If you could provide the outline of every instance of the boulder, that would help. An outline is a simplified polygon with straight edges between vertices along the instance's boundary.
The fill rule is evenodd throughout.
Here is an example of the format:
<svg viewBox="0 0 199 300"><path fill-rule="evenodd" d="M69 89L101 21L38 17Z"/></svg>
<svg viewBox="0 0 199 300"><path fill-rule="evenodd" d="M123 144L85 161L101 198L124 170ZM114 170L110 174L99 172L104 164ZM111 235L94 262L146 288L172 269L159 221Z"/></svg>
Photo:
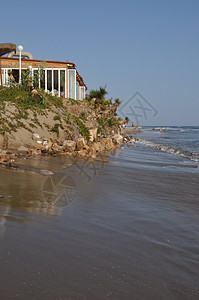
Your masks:
<svg viewBox="0 0 199 300"><path fill-rule="evenodd" d="M112 139L113 139L113 142L118 146L120 146L123 142L123 136L119 135L120 134L115 134Z"/></svg>
<svg viewBox="0 0 199 300"><path fill-rule="evenodd" d="M68 151L71 152L75 151L76 146L76 142L71 140L64 140L63 143L63 149Z"/></svg>
<svg viewBox="0 0 199 300"><path fill-rule="evenodd" d="M103 138L102 140L103 144L104 142L105 150L112 150L114 147L112 139L109 137L107 138Z"/></svg>
<svg viewBox="0 0 199 300"><path fill-rule="evenodd" d="M90 145L88 151L87 152L89 156L96 157L96 152L95 147L92 146L94 145Z"/></svg>
<svg viewBox="0 0 199 300"><path fill-rule="evenodd" d="M0 153L0 157L2 155L3 156L7 155L7 150L1 150Z"/></svg>
<svg viewBox="0 0 199 300"><path fill-rule="evenodd" d="M43 141L43 148L42 149L47 151L48 150L52 147L53 143L52 144L51 140L45 141L47 140Z"/></svg>
<svg viewBox="0 0 199 300"><path fill-rule="evenodd" d="M105 145L103 141L101 141L100 143L99 141L99 146L101 150L99 151L101 152L105 150Z"/></svg>
<svg viewBox="0 0 199 300"><path fill-rule="evenodd" d="M37 140L37 144L42 144L42 140Z"/></svg>
<svg viewBox="0 0 199 300"><path fill-rule="evenodd" d="M78 151L83 150L81 149L85 148L86 144L86 142L84 138L82 137L83 138L78 138L76 142L77 150Z"/></svg>
<svg viewBox="0 0 199 300"><path fill-rule="evenodd" d="M28 148L24 147L25 146L20 146L17 150L21 152L28 152Z"/></svg>
<svg viewBox="0 0 199 300"><path fill-rule="evenodd" d="M94 128L89 130L90 134L90 141L93 142L97 137L97 128Z"/></svg>
<svg viewBox="0 0 199 300"><path fill-rule="evenodd" d="M53 150L59 152L63 150L63 148L56 143L54 143L53 146Z"/></svg>
<svg viewBox="0 0 199 300"><path fill-rule="evenodd" d="M33 141L34 139L35 141L40 139L40 135L37 133L33 133L32 137Z"/></svg>
<svg viewBox="0 0 199 300"><path fill-rule="evenodd" d="M93 152L102 152L104 149L104 143L102 142L95 142L93 143L88 147L91 148L95 151Z"/></svg>
<svg viewBox="0 0 199 300"><path fill-rule="evenodd" d="M83 150L85 149L81 150L77 152L79 154L77 155L83 156L83 157L87 155L87 150Z"/></svg>
<svg viewBox="0 0 199 300"><path fill-rule="evenodd" d="M31 92L31 97L33 98L37 95L39 94L37 90L35 89L34 88Z"/></svg>

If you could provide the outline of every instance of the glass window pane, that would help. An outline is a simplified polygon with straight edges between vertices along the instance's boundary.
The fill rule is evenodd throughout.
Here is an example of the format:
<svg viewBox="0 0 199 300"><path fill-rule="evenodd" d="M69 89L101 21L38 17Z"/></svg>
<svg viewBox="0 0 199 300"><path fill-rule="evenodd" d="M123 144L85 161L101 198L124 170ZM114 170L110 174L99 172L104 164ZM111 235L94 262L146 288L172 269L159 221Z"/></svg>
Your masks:
<svg viewBox="0 0 199 300"><path fill-rule="evenodd" d="M79 95L80 97L79 92L79 84L80 83L76 82L76 99L79 100L80 100Z"/></svg>
<svg viewBox="0 0 199 300"><path fill-rule="evenodd" d="M14 78L15 82L19 83L19 70L17 69L12 69L12 70L9 74L8 72L9 76L12 74ZM23 73L23 70L22 71Z"/></svg>
<svg viewBox="0 0 199 300"><path fill-rule="evenodd" d="M85 87L84 86L80 86L79 89L79 99L82 100L85 98Z"/></svg>
<svg viewBox="0 0 199 300"><path fill-rule="evenodd" d="M54 71L54 91L55 89L57 93L58 91L58 70L54 70L53 73Z"/></svg>
<svg viewBox="0 0 199 300"><path fill-rule="evenodd" d="M33 70L33 84L35 88L38 88L39 86L38 74L38 70Z"/></svg>
<svg viewBox="0 0 199 300"><path fill-rule="evenodd" d="M69 98L74 99L76 99L76 70L72 69L70 70L69 71Z"/></svg>
<svg viewBox="0 0 199 300"><path fill-rule="evenodd" d="M42 72L41 70L40 79L40 83L41 89L45 90L45 70L43 70Z"/></svg>
<svg viewBox="0 0 199 300"><path fill-rule="evenodd" d="M65 70L61 70L60 73L60 92L61 96L65 96Z"/></svg>
<svg viewBox="0 0 199 300"><path fill-rule="evenodd" d="M52 70L47 70L47 89L50 93L52 90Z"/></svg>

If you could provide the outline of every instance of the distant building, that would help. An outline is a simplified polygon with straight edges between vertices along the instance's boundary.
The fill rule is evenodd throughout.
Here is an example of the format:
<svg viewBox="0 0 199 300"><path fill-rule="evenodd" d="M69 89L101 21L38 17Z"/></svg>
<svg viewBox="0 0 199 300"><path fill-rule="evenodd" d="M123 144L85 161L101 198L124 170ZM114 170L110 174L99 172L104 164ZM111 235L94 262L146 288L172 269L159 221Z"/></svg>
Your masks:
<svg viewBox="0 0 199 300"><path fill-rule="evenodd" d="M75 66L75 64L69 61L64 62L56 61L45 61L33 59L31 54L27 52L22 52L22 71L29 69L30 71L30 76L34 77L36 73L40 70L42 65L43 71L39 79L39 88L43 89L44 91L52 94L53 95L62 96L66 98L71 98L77 100L83 100L85 97L85 93L87 88L82 78L79 74ZM9 74L11 70L13 75L16 82L19 82L19 58L12 56L18 56L18 52L8 53L8 57L1 57L2 78L2 82L5 87L10 84Z"/></svg>

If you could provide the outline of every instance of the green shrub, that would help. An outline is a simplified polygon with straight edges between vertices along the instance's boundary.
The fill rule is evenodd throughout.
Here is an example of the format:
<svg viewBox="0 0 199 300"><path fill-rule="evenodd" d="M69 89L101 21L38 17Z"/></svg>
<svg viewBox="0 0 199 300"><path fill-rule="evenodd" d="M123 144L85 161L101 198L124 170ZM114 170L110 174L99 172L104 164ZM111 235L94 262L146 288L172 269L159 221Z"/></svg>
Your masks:
<svg viewBox="0 0 199 300"><path fill-rule="evenodd" d="M125 117L126 122L128 123L129 122L129 118L127 117Z"/></svg>
<svg viewBox="0 0 199 300"><path fill-rule="evenodd" d="M119 104L117 105L121 104L121 101L118 97L115 101L115 103Z"/></svg>
<svg viewBox="0 0 199 300"><path fill-rule="evenodd" d="M55 115L53 119L56 121L57 120L59 120L61 123L61 119L60 115L56 114L58 115Z"/></svg>
<svg viewBox="0 0 199 300"><path fill-rule="evenodd" d="M51 128L51 132L55 132L59 138L59 124L57 123Z"/></svg>
<svg viewBox="0 0 199 300"><path fill-rule="evenodd" d="M90 139L90 133L88 129L82 121L75 116L73 115L72 119L74 120L79 127L80 133L80 134L86 138L88 142Z"/></svg>
<svg viewBox="0 0 199 300"><path fill-rule="evenodd" d="M90 100L94 98L102 100L103 98L104 100L104 98L107 93L106 89L101 87L100 86L99 90L91 90L89 96L88 95L88 100Z"/></svg>
<svg viewBox="0 0 199 300"><path fill-rule="evenodd" d="M86 115L85 111L84 110L81 114L81 116L84 120Z"/></svg>
<svg viewBox="0 0 199 300"><path fill-rule="evenodd" d="M117 123L115 119L113 118L112 118L108 120L109 125L112 126L116 125Z"/></svg>

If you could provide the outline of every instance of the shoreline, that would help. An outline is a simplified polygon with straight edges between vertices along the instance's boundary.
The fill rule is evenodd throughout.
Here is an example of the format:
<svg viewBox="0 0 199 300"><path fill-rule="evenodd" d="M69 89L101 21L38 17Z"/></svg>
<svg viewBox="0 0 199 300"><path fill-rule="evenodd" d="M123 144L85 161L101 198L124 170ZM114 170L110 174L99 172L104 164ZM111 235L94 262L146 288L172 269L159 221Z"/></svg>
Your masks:
<svg viewBox="0 0 199 300"><path fill-rule="evenodd" d="M21 151L9 149L5 150L0 150L0 169L4 169L17 170L24 169L19 163L18 165L18 160L23 159L25 160L34 158L35 157L65 157L67 161L69 159L73 161L75 160L84 161L98 161L103 157L109 156L111 152L115 151L119 148L122 148L122 145L126 143L129 148L131 146L136 147L136 143L139 139L132 136L120 135L116 135L111 138L102 138L105 140L100 142L94 142L89 145L83 144L81 150L77 150L77 148L70 152L64 150L60 145L58 150L57 147L57 142L55 148L51 151L46 150L46 148L42 149L38 148L27 148L21 145ZM53 175L49 173L43 175ZM52 142L52 150L54 144Z"/></svg>

